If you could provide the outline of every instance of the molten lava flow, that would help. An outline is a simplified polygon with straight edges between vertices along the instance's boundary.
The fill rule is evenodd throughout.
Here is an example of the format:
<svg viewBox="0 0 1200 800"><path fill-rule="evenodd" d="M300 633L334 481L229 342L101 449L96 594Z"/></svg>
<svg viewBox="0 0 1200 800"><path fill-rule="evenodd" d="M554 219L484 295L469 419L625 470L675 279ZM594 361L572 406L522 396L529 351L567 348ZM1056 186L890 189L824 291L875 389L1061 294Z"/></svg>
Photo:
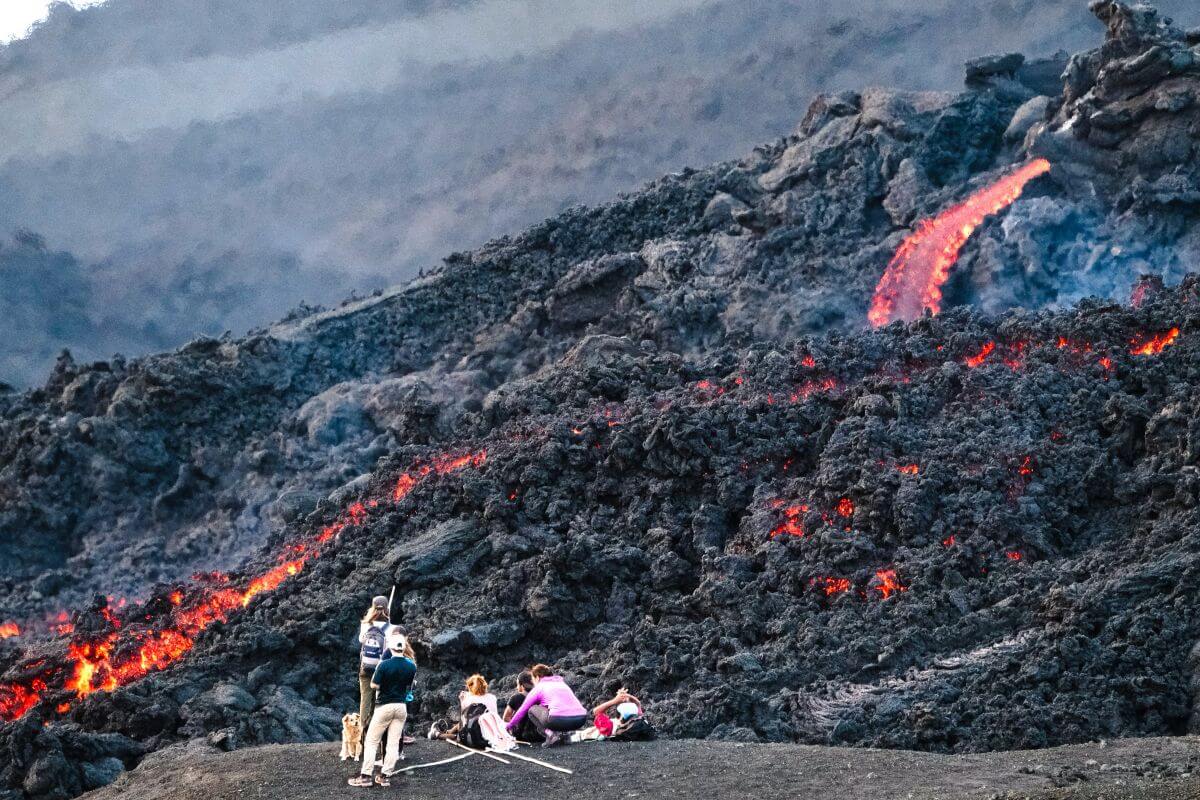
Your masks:
<svg viewBox="0 0 1200 800"><path fill-rule="evenodd" d="M1019 198L1028 182L1050 170L1051 164L1044 159L1037 159L970 196L967 200L932 219L921 222L917 230L904 241L896 252L877 285L868 314L869 321L873 327L880 327L896 320L918 319L926 308L936 314L940 311L942 296L941 288L957 260L959 252L978 226L989 216L1002 210Z"/></svg>
<svg viewBox="0 0 1200 800"><path fill-rule="evenodd" d="M900 473L910 475L918 475L920 470L919 465L915 464L906 464L904 465L898 465L897 468Z"/></svg>
<svg viewBox="0 0 1200 800"><path fill-rule="evenodd" d="M60 635L65 636L74 633L74 624L70 622L70 618L66 612L62 610L55 618L54 631Z"/></svg>
<svg viewBox="0 0 1200 800"><path fill-rule="evenodd" d="M51 680L79 696L115 690L175 662L192 649L199 634L213 624L248 606L256 596L277 589L281 584L304 569L308 560L319 555L318 547L349 526L363 523L379 499L352 503L335 523L323 529L311 542L288 545L274 567L250 578L240 589L225 575L217 573L195 575L193 586L186 591L174 590L167 597L170 609L158 628L129 630L107 604L94 611L106 623L107 633L84 640L71 641L67 650L67 667L0 685L0 719L6 722L21 718L40 702ZM394 499L401 499L428 475L447 475L485 462L485 450L460 456L442 456L403 474L392 493ZM65 612L60 615L61 625L67 625ZM60 710L70 705L59 703Z"/></svg>
<svg viewBox="0 0 1200 800"><path fill-rule="evenodd" d="M28 686L13 684L0 685L0 719L6 722L18 719L23 716L39 702L42 694L48 689L47 684L42 679L33 679Z"/></svg>
<svg viewBox="0 0 1200 800"><path fill-rule="evenodd" d="M791 402L796 403L808 398L813 394L820 392L830 392L839 389L839 382L831 377L819 380L813 380L807 381L798 387L791 393L789 398Z"/></svg>
<svg viewBox="0 0 1200 800"><path fill-rule="evenodd" d="M855 508L853 501L849 498L841 498L838 503L835 510L841 517L848 518L853 515Z"/></svg>
<svg viewBox="0 0 1200 800"><path fill-rule="evenodd" d="M824 576L813 580L809 583L820 587L824 592L826 596L832 596L847 592L851 587L851 583L849 579L829 576Z"/></svg>
<svg viewBox="0 0 1200 800"><path fill-rule="evenodd" d="M971 368L976 368L982 365L995 350L995 342L990 341L985 343L978 353L965 359L966 365Z"/></svg>
<svg viewBox="0 0 1200 800"><path fill-rule="evenodd" d="M21 634L21 628L14 622L6 622L1 624L0 625L0 640L16 637Z"/></svg>
<svg viewBox="0 0 1200 800"><path fill-rule="evenodd" d="M799 537L806 536L802 523L802 516L809 512L809 506L802 504L787 507L783 509L784 520L769 532L771 538L784 534Z"/></svg>
<svg viewBox="0 0 1200 800"><path fill-rule="evenodd" d="M1130 352L1134 355L1155 355L1160 353L1168 346L1174 343L1180 333L1179 327L1173 327L1169 331L1140 341L1134 338Z"/></svg>
<svg viewBox="0 0 1200 800"><path fill-rule="evenodd" d="M896 593L907 591L907 587L901 584L894 569L877 570L875 575L879 582L873 589L879 592L884 600Z"/></svg>

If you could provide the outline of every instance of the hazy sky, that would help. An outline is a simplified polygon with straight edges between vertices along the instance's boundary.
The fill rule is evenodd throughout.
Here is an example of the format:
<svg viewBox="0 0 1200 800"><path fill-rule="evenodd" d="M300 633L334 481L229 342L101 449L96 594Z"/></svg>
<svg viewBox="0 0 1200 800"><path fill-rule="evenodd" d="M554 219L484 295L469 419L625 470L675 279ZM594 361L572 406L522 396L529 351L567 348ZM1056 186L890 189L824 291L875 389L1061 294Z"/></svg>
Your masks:
<svg viewBox="0 0 1200 800"><path fill-rule="evenodd" d="M45 18L51 0L0 0L0 43L23 37L33 23ZM99 4L105 0L70 0L71 4L77 7Z"/></svg>

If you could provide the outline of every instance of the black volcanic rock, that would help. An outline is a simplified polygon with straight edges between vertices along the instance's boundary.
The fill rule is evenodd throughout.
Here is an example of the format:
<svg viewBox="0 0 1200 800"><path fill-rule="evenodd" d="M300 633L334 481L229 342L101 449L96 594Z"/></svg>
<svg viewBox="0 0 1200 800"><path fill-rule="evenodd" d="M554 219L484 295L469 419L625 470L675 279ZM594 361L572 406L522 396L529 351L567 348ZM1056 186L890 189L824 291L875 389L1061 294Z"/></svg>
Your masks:
<svg viewBox="0 0 1200 800"><path fill-rule="evenodd" d="M72 618L79 635L102 636L113 626L134 643L174 614L169 592L198 596L216 586L187 579L196 570L232 569L235 583L274 566L277 553L344 523L303 570L206 629L180 662L117 690L76 699L56 685L27 716L0 729L4 784L33 796L72 796L150 751L182 739L220 747L335 738L340 713L356 705L352 630L369 597L396 586L395 612L419 645L419 722L451 708L463 674L479 669L502 683L536 659L555 662L588 700L627 684L647 700L656 724L672 736L843 743L962 752L1184 731L1192 724L1200 514L1200 300L1191 199L1200 181L1182 150L1196 143L1189 96L1196 80L1185 38L1142 8L1102 2L1108 43L1071 61L1063 96L1053 97L1022 139L1004 136L1033 90L1015 91L1022 63L999 63L963 95L867 91L819 97L795 134L735 162L669 176L604 208L574 211L472 253L453 254L439 270L395 291L284 322L245 339L199 340L177 352L119 364L64 364L42 390L0 398L0 549L5 613L25 621L86 604L96 592L150 597L125 608L102 597ZM910 227L1034 155L1050 157L1054 170L964 248L941 315L865 333L865 306L884 265ZM64 647L35 626L29 650L0 641L0 683L21 679L34 659L68 670ZM450 470L443 460L487 452ZM397 493L400 475L423 476Z"/></svg>

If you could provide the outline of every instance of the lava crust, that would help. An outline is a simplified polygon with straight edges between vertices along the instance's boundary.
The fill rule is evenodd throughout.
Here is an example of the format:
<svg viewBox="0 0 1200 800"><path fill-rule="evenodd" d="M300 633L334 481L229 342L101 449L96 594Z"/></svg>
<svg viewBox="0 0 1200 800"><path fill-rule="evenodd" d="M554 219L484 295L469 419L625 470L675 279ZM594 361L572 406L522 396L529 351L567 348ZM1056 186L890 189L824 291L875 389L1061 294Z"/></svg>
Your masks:
<svg viewBox="0 0 1200 800"><path fill-rule="evenodd" d="M171 355L77 366L66 356L43 389L0 398L0 597L1 781L18 796L66 798L108 782L152 749L198 737L220 746L331 740L356 697L352 635L365 602L395 584L397 613L418 644L420 719L444 712L466 671L503 679L537 659L559 664L586 698L633 685L664 732L677 737L852 744L958 753L1193 731L1200 622L1200 281L1185 273L1196 263L1200 60L1194 40L1141 7L1095 2L1110 33L1101 49L1071 58L1061 96L1039 95L1020 55L973 61L964 94L845 93L817 98L796 134L741 161L671 176L601 209L579 210L463 255L412 284L325 314L300 315L243 339L200 340ZM936 220L1043 158L1051 170L964 226L943 226L958 260L938 288L941 313L868 329L868 307L886 266L923 218ZM938 262L905 262L934 275Z"/></svg>

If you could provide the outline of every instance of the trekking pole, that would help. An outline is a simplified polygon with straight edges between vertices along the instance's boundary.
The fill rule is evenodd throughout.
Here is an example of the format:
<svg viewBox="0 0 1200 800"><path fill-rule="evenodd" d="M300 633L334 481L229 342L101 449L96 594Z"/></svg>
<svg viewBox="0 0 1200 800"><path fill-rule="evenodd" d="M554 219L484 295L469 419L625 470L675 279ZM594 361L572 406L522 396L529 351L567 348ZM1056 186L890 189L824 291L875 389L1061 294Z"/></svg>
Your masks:
<svg viewBox="0 0 1200 800"><path fill-rule="evenodd" d="M472 754L484 756L503 764L509 765L510 762L488 751L481 751L466 746L452 739L443 740Z"/></svg>
<svg viewBox="0 0 1200 800"><path fill-rule="evenodd" d="M388 605L387 610L389 623L392 618L394 597L397 585L393 584L389 596L388 601Z"/></svg>
<svg viewBox="0 0 1200 800"><path fill-rule="evenodd" d="M574 774L572 770L545 762L531 757L525 756L512 752L506 752L507 756L531 763L556 771L570 775Z"/></svg>
<svg viewBox="0 0 1200 800"><path fill-rule="evenodd" d="M442 765L466 759L475 753L472 752L454 756L450 758L437 761L413 765L396 770L394 774L402 773L418 769Z"/></svg>

